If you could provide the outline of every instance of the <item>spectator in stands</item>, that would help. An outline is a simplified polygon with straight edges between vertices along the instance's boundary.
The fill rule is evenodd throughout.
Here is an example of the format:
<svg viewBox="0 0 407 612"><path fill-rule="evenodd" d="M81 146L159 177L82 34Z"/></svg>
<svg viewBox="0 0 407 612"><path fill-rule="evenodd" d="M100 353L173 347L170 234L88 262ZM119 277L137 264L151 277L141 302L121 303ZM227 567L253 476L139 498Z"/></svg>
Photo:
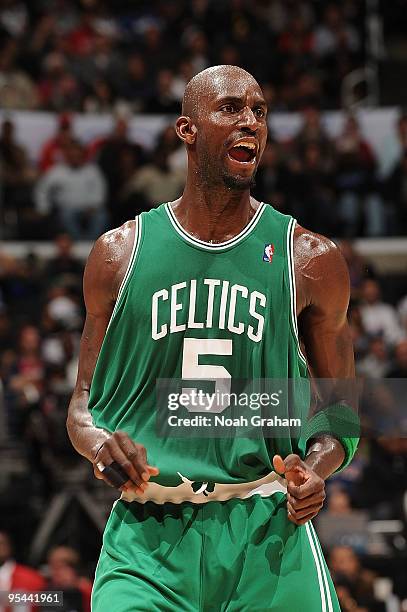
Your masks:
<svg viewBox="0 0 407 612"><path fill-rule="evenodd" d="M122 167L121 166L122 160L128 150L134 148L134 153L133 160L140 161L140 149L129 140L129 126L127 116L120 114L116 116L112 131L108 135L98 139L92 144L89 150L89 154L90 158L96 159L99 166L105 178L107 185L107 207L110 217L110 225L114 227L118 226L122 217L117 205L117 195L123 187Z"/></svg>
<svg viewBox="0 0 407 612"><path fill-rule="evenodd" d="M349 323L354 349L356 363L358 363L367 353L369 345L369 338L365 328L364 327L362 320L361 310L359 304L351 301L348 313Z"/></svg>
<svg viewBox="0 0 407 612"><path fill-rule="evenodd" d="M383 142L378 149L380 167L379 174L382 180L386 180L390 176L402 159L403 153L407 148L407 112L405 109L397 119L393 133L386 136Z"/></svg>
<svg viewBox="0 0 407 612"><path fill-rule="evenodd" d="M86 113L110 113L113 111L115 102L113 91L108 81L101 78L98 78L90 83L89 91L86 95L83 101L83 111Z"/></svg>
<svg viewBox="0 0 407 612"><path fill-rule="evenodd" d="M399 302L398 306L398 310L403 329L405 334L407 334L407 296L406 296Z"/></svg>
<svg viewBox="0 0 407 612"><path fill-rule="evenodd" d="M119 98L123 98L131 103L134 112L142 112L146 110L146 104L153 94L153 82L149 73L146 68L146 62L143 56L138 53L133 53L127 59L126 68L124 72L120 71L113 79Z"/></svg>
<svg viewBox="0 0 407 612"><path fill-rule="evenodd" d="M142 194L150 208L158 205L163 202L171 201L179 197L183 190L185 177L183 172L172 171L169 166L168 161L168 153L164 148L157 146L152 157L152 162L136 170L129 184L129 190Z"/></svg>
<svg viewBox="0 0 407 612"><path fill-rule="evenodd" d="M37 184L35 197L38 211L43 214L49 214L55 212L59 231L66 231L75 239L95 240L107 227L108 219L105 207L106 197L106 181L96 164L86 163L84 149L78 141L73 141L65 147L65 163L59 164L46 172Z"/></svg>
<svg viewBox="0 0 407 612"><path fill-rule="evenodd" d="M407 147L402 153L399 161L385 183L384 190L387 201L387 206L393 208L395 215L394 232L398 235L403 235L407 234Z"/></svg>
<svg viewBox="0 0 407 612"><path fill-rule="evenodd" d="M349 273L351 289L351 295L352 299L360 298L360 291L365 278L374 276L374 271L371 265L367 263L357 251L351 241L347 239L344 239L339 241L339 246L347 264Z"/></svg>
<svg viewBox="0 0 407 612"><path fill-rule="evenodd" d="M61 281L72 278L76 281L82 279L83 269L83 263L73 254L73 242L71 237L68 233L57 234L54 240L55 249L56 251L55 256L49 259L46 266L45 271L47 279L54 281Z"/></svg>
<svg viewBox="0 0 407 612"><path fill-rule="evenodd" d="M45 367L41 352L41 341L40 330L34 325L26 324L20 328L19 333L17 353L13 356L13 360L9 364L8 376L4 380L6 393L5 402L9 432L18 437L24 436L31 411L38 408L44 387Z"/></svg>
<svg viewBox="0 0 407 612"><path fill-rule="evenodd" d="M17 63L18 45L16 40L10 38L3 42L0 51L0 108L7 109L12 109L31 110L37 108L39 100L36 88L29 76L18 67Z"/></svg>
<svg viewBox="0 0 407 612"><path fill-rule="evenodd" d="M407 487L407 438L381 435L379 439L370 440L369 460L364 468L359 486L355 490L355 502L358 507L368 508L372 519L401 519L405 521L404 498ZM402 428L403 424L399 414L395 424L399 435L403 433ZM377 410L377 406L373 406L372 410ZM382 415L385 419L387 414Z"/></svg>
<svg viewBox="0 0 407 612"><path fill-rule="evenodd" d="M345 21L342 7L331 2L325 7L323 19L322 23L316 27L314 34L315 38L314 43L314 49L316 54L321 57L332 56L341 51L347 51L354 54L358 49L360 45L360 40L356 29L350 24Z"/></svg>
<svg viewBox="0 0 407 612"><path fill-rule="evenodd" d="M333 486L330 490L327 502L327 512L334 516L341 516L346 515L352 512L351 500L349 494L344 490L340 488Z"/></svg>
<svg viewBox="0 0 407 612"><path fill-rule="evenodd" d="M306 148L310 144L314 144L318 145L325 165L331 165L334 151L333 143L327 133L323 125L320 112L318 108L312 105L305 108L302 113L302 125L298 133L295 137L293 143L294 152L300 157L304 157Z"/></svg>
<svg viewBox="0 0 407 612"><path fill-rule="evenodd" d="M121 72L121 58L117 50L114 45L114 39L110 32L101 31L95 31L90 46L91 53L86 53L84 57L80 57L75 63L75 72L81 83L93 83L99 80L107 83L111 83L117 73Z"/></svg>
<svg viewBox="0 0 407 612"><path fill-rule="evenodd" d="M39 81L38 88L42 107L48 110L62 112L67 109L71 110L80 110L83 92L77 79L68 64L66 57L61 53L57 51L52 51L43 59L42 72L42 76Z"/></svg>
<svg viewBox="0 0 407 612"><path fill-rule="evenodd" d="M46 582L39 572L28 566L17 563L13 556L13 546L9 535L5 531L0 531L0 591L3 596L7 592L14 592L18 591L29 592L36 592L44 589ZM33 611L38 609L34 606L29 605L24 608L24 612L29 610ZM4 612L10 612L10 608L5 605Z"/></svg>
<svg viewBox="0 0 407 612"><path fill-rule="evenodd" d="M29 18L27 8L21 0L8 0L3 3L2 10L0 14L0 23L3 29L7 31L10 36L20 39L25 35L27 29Z"/></svg>
<svg viewBox="0 0 407 612"><path fill-rule="evenodd" d="M365 607L371 612L385 612L385 608L383 603L376 600L374 593L374 582L375 574L369 570L364 568L355 552L348 546L336 546L330 551L328 564L333 576L334 584L337 581L345 581L351 594L356 601L358 606Z"/></svg>
<svg viewBox="0 0 407 612"><path fill-rule="evenodd" d="M172 85L172 93L175 100L181 105L182 100L186 85L193 77L196 74L192 62L188 59L183 58L179 63ZM224 58L222 58L220 63L224 64L239 65L239 61L235 58L236 61L224 61Z"/></svg>
<svg viewBox="0 0 407 612"><path fill-rule="evenodd" d="M143 31L142 36L141 46L140 48L143 56L148 63L148 73L155 77L163 66L171 65L171 61L176 50L165 43L162 30L158 21L154 17L146 20L142 27ZM147 107L145 112L149 112Z"/></svg>
<svg viewBox="0 0 407 612"><path fill-rule="evenodd" d="M263 153L256 175L256 187L253 191L254 196L258 199L271 204L279 210L283 212L288 212L287 208L288 206L286 195L288 188L288 174L282 162L282 157L279 145L276 141L269 140Z"/></svg>
<svg viewBox="0 0 407 612"><path fill-rule="evenodd" d="M210 65L208 55L208 41L204 33L196 29L192 29L187 35L186 48L186 55L191 63L194 74L196 74L205 69Z"/></svg>
<svg viewBox="0 0 407 612"><path fill-rule="evenodd" d="M380 334L379 336L370 338L367 354L356 363L357 373L368 378L382 378L387 376L391 367L387 346Z"/></svg>
<svg viewBox="0 0 407 612"><path fill-rule="evenodd" d="M290 20L287 22L285 30L280 35L278 41L278 48L279 52L285 55L296 56L301 62L303 66L307 60L307 56L310 55L313 49L314 40L312 34L309 30L306 20L301 13L295 11L291 16Z"/></svg>
<svg viewBox="0 0 407 612"><path fill-rule="evenodd" d="M11 317L7 313L6 308L2 302L0 305L0 343L1 351L10 350L15 346L15 337L14 330L12 324ZM1 372L0 374L0 380L1 378Z"/></svg>
<svg viewBox="0 0 407 612"><path fill-rule="evenodd" d="M298 220L300 224L306 227L313 227L315 231L325 234L332 235L334 229L337 225L337 213L335 205L334 191L332 187L333 177L330 164L326 159L319 143L305 138L304 143L304 148L300 147L302 154L298 159L290 159L289 164L289 175L287 179L287 192L290 202L292 213Z"/></svg>
<svg viewBox="0 0 407 612"><path fill-rule="evenodd" d="M74 610L78 612L90 612L91 608L91 595L92 585L91 581L85 578L80 575L80 560L79 553L70 547L64 546L57 546L49 551L47 558L47 563L49 578L47 585L47 590L62 590L64 602L64 610ZM49 607L45 607L44 612L49 611ZM61 609L56 607L55 610Z"/></svg>
<svg viewBox="0 0 407 612"><path fill-rule="evenodd" d="M1 221L4 227L8 226L8 231L17 236L21 232L24 214L32 208L32 198L34 182L37 177L37 173L28 160L25 149L16 141L14 123L7 119L2 122L0 138L0 181L2 184L2 198L4 203L3 218ZM10 217L15 221L10 223Z"/></svg>
<svg viewBox="0 0 407 612"><path fill-rule="evenodd" d="M402 332L395 308L389 304L385 303L381 301L381 292L379 284L375 279L366 279L363 284L362 291L363 304L361 307L361 313L363 325L368 333L374 335L382 334L385 342L390 346L392 346L399 341L402 336Z"/></svg>
<svg viewBox="0 0 407 612"><path fill-rule="evenodd" d="M45 172L58 163L63 163L65 156L65 149L74 139L74 135L72 129L72 117L67 113L63 113L58 117L57 124L57 130L54 136L45 142L40 152L39 167L41 172Z"/></svg>
<svg viewBox="0 0 407 612"><path fill-rule="evenodd" d="M337 138L335 142L336 154L336 183L339 196L339 206L341 214L341 224L344 228L344 235L351 236L360 235L359 227L364 219L366 236L382 235L386 231L383 205L375 187L374 179L376 163L372 148L362 136L358 122L354 116L348 115L345 121L342 133Z"/></svg>
<svg viewBox="0 0 407 612"><path fill-rule="evenodd" d="M407 340L403 340L397 344L394 350L394 366L388 374L388 378L407 378Z"/></svg>
<svg viewBox="0 0 407 612"><path fill-rule="evenodd" d="M61 284L57 284L48 290L46 308L49 315L52 319L64 329L73 330L80 330L83 323L78 299L72 292L69 286L65 286Z"/></svg>
<svg viewBox="0 0 407 612"><path fill-rule="evenodd" d="M146 112L153 113L167 113L176 114L180 112L180 102L175 98L174 91L174 72L167 68L159 70L155 85L155 90L145 106Z"/></svg>
<svg viewBox="0 0 407 612"><path fill-rule="evenodd" d="M139 147L135 146L128 146L122 150L117 162L120 178L120 188L116 192L114 200L115 205L113 218L115 226L118 226L139 214L145 210L149 210L150 206L143 194L135 189L133 183L133 178L136 172L141 166L142 155Z"/></svg>

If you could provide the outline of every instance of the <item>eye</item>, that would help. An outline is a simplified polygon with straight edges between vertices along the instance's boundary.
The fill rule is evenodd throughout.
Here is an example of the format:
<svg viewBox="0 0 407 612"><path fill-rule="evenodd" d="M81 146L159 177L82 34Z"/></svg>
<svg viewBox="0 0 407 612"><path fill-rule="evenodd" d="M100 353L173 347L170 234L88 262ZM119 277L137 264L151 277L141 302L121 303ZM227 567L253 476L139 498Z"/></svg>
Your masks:
<svg viewBox="0 0 407 612"><path fill-rule="evenodd" d="M224 105L221 108L221 110L226 112L228 113L232 113L236 111L236 108L234 104L229 103Z"/></svg>
<svg viewBox="0 0 407 612"><path fill-rule="evenodd" d="M266 113L264 109L260 107L258 107L254 109L254 114L255 112L256 117L260 118L264 118Z"/></svg>

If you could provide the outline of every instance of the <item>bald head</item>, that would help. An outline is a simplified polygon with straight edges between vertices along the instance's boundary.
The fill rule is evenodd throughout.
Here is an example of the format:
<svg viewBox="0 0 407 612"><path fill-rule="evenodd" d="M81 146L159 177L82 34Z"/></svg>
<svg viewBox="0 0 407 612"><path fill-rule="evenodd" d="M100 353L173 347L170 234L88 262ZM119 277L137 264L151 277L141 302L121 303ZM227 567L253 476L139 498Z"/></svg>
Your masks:
<svg viewBox="0 0 407 612"><path fill-rule="evenodd" d="M252 84L260 88L257 82L252 75L245 70L237 66L229 65L219 65L205 69L193 77L188 83L185 89L182 105L182 114L195 119L199 113L201 108L205 106L205 102L212 97L221 94L227 95L229 87L233 84L239 83L245 86Z"/></svg>

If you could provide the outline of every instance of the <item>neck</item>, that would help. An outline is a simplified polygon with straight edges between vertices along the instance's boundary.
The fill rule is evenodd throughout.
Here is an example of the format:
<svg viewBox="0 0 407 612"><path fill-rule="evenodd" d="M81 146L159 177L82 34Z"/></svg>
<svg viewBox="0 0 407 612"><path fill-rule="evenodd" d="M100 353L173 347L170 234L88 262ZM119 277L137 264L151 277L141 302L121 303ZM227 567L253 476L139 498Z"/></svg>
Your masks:
<svg viewBox="0 0 407 612"><path fill-rule="evenodd" d="M186 185L182 196L171 205L173 211L185 231L201 240L214 243L227 241L240 233L249 222L255 213L260 203L250 196L250 189L240 190L233 190L222 184L215 187L207 187L197 184L195 177L188 176Z"/></svg>

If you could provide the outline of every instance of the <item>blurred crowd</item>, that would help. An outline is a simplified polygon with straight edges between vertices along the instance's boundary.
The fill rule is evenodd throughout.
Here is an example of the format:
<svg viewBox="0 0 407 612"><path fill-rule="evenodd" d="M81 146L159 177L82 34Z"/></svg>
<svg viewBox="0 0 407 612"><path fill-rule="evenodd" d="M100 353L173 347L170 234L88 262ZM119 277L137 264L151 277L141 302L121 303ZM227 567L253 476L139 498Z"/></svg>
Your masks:
<svg viewBox="0 0 407 612"><path fill-rule="evenodd" d="M152 151L130 137L129 115L120 112L115 118L110 132L99 134L84 144L75 126L75 117L68 113L62 113L56 117L55 134L41 143L38 159L30 160L24 144L17 139L15 125L11 118L4 118L0 128L0 229L3 238L27 240L51 239L65 230L75 239L94 240L105 230L118 226L142 211L177 198L182 193L186 174L186 152L171 122L157 135ZM365 138L356 115L345 115L342 130L334 137L327 132L323 117L317 107L309 106L302 111L299 130L289 139L277 139L272 131L258 169L253 195L262 201L272 203L279 211L294 215L302 226L327 235L339 237L407 235L407 114L401 112L377 153Z"/></svg>
<svg viewBox="0 0 407 612"><path fill-rule="evenodd" d="M276 109L296 110L311 102L327 109L340 107L341 82L344 76L364 64L364 44L365 26L364 3L354 0L325 2L317 0L159 0L155 2L122 0L3 0L0 6L0 107L18 109L74 110L88 112L111 112L123 102L134 111L150 113L177 112L186 82L199 71L213 64L235 64L249 69L264 87L271 106Z"/></svg>
<svg viewBox="0 0 407 612"><path fill-rule="evenodd" d="M42 259L32 253L20 258L8 255L0 250L0 460L3 466L0 481L0 528L7 528L16 540L20 559L27 560L33 536L44 517L51 500L61 491L84 487L92 495L97 494L98 487L111 491L94 478L89 464L77 456L67 437L65 425L67 406L76 376L79 340L84 318L81 287L84 262L74 254L72 238L65 232L54 239L54 255ZM407 598L404 570L407 554L406 531L407 448L406 423L401 416L390 436L379 432L366 437L350 467L329 480L326 508L319 519L318 529L341 599L344 612L391 612L398 609L384 607L383 599L390 602L394 592L401 600ZM407 379L407 287L404 276L396 288L388 279L379 276L372 265L359 255L350 241L342 240L340 245L349 268L352 291L349 319L354 343L358 376L371 380ZM90 577L94 568L100 535L94 525L84 523L83 508L79 513L61 516L59 528L51 538L52 544L69 544L72 536L84 555ZM388 521L399 526L373 539L368 527L370 521ZM30 514L26 512L26 499L30 499ZM36 562L46 561L44 552ZM111 496L105 505L107 511L112 500Z"/></svg>
<svg viewBox="0 0 407 612"><path fill-rule="evenodd" d="M73 548L66 546L56 546L49 549L45 562L40 571L15 560L13 542L9 534L5 531L0 531L0 583L1 587L0 600L0 609L9 612L49 612L91 612L91 597L92 581L81 575L81 561L79 553ZM8 600L7 593L20 592L34 593L44 591L51 591L56 592L55 606L51 600L44 606L39 605L35 606L28 603L20 603L13 606L7 606Z"/></svg>

